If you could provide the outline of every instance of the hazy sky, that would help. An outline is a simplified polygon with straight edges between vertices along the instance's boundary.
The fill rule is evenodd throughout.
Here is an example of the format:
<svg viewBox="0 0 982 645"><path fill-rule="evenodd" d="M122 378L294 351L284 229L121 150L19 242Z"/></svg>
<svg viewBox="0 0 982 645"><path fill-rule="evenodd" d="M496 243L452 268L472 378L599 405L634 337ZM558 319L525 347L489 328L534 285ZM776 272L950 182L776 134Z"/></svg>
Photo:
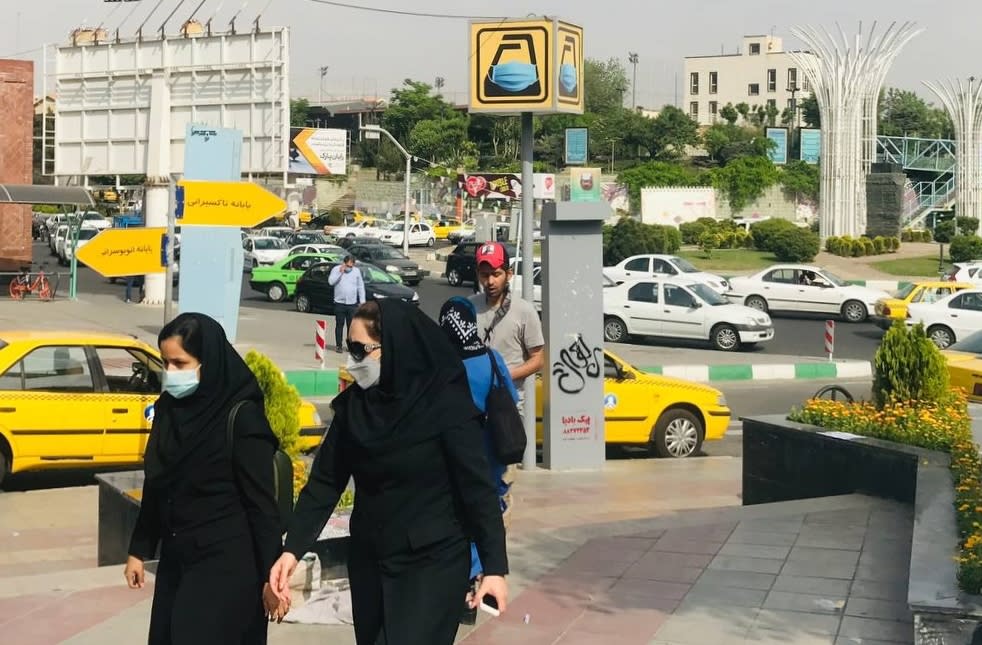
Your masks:
<svg viewBox="0 0 982 645"><path fill-rule="evenodd" d="M848 34L854 34L861 20L866 28L878 20L882 28L892 21L914 20L925 30L899 55L887 83L928 93L920 81L949 77L982 76L982 3L965 0L820 0L811 3L798 0L666 0L631 1L541 0L534 4L512 0L500 0L496 3L440 0L346 0L351 4L438 14L520 17L531 13L557 16L584 26L586 56L596 58L618 57L626 63L628 50L639 53L637 100L640 105L655 106L674 101L675 74L681 71L683 56L733 52L744 34L774 33L785 38L785 48L799 46L789 33L792 26L806 24L832 27L838 21ZM325 96L385 95L406 77L433 83L437 75L446 78L445 95L465 101L467 56L467 19L416 18L330 6L310 0L206 0L197 17L214 17L214 29L225 28L230 17L245 5L237 24L244 29L266 5L261 25L291 28L291 94L318 99L320 66L330 67L324 82ZM5 15L0 24L0 59L48 43L65 43L72 28L102 24L112 32L121 24L122 35L131 37L158 0L144 0L134 3L106 3L101 0L0 0ZM163 0L144 30L152 33L182 0ZM167 26L172 35L202 0L185 0ZM38 51L15 56L34 59L41 67Z"/></svg>

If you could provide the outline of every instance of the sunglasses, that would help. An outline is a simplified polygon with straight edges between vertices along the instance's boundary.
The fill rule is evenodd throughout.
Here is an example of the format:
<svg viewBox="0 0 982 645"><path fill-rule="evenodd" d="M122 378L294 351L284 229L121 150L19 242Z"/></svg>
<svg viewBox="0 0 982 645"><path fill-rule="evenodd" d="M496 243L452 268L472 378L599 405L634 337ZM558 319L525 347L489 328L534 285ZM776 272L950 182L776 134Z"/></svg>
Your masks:
<svg viewBox="0 0 982 645"><path fill-rule="evenodd" d="M354 360L359 362L365 359L368 354L382 347L381 343L373 343L367 344L357 341L348 340L347 345L348 351Z"/></svg>

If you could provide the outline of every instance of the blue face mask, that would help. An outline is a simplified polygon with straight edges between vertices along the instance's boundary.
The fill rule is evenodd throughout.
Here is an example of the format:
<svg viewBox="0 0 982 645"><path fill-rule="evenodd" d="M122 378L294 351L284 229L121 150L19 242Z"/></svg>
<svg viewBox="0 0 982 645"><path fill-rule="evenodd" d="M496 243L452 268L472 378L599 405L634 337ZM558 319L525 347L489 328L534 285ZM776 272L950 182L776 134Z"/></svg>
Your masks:
<svg viewBox="0 0 982 645"><path fill-rule="evenodd" d="M563 63L560 68L560 83L566 92L573 92L577 86L577 74L575 66L569 63Z"/></svg>
<svg viewBox="0 0 982 645"><path fill-rule="evenodd" d="M491 81L508 92L518 92L526 89L538 81L537 66L529 63L510 62L496 65L491 68Z"/></svg>
<svg viewBox="0 0 982 645"><path fill-rule="evenodd" d="M163 379L164 391L168 393L175 398L180 399L189 396L195 392L199 385L199 381L196 368L188 370L168 370L163 373Z"/></svg>

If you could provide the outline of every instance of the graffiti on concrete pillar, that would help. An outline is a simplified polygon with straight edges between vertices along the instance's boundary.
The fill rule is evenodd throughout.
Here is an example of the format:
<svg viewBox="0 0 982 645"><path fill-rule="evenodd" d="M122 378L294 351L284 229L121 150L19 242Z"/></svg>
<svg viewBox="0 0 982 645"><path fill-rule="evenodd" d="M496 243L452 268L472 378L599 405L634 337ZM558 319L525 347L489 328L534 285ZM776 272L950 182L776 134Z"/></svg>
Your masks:
<svg viewBox="0 0 982 645"><path fill-rule="evenodd" d="M552 367L552 375L556 378L559 389L566 394L577 394L583 390L588 379L596 379L602 377L603 351L600 347L589 347L583 339L581 334L577 334L574 341L560 352L560 359L555 362Z"/></svg>

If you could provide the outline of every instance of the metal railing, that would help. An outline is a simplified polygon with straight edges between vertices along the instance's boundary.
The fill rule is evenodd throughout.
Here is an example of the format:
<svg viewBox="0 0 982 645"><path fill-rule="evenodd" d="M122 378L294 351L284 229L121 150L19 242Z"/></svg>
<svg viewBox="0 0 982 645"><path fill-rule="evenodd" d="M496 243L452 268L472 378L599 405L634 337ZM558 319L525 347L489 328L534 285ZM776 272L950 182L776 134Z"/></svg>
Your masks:
<svg viewBox="0 0 982 645"><path fill-rule="evenodd" d="M32 284L42 270L49 283L51 290L50 298L45 299L51 301L56 299L62 276L62 272L49 272L43 269L34 271L32 267L24 266L21 271L14 271L0 272L0 286L2 286L2 295L12 300L40 299L36 291L26 291L21 298L14 298L10 292L10 284L15 280L26 274L29 279L29 284Z"/></svg>
<svg viewBox="0 0 982 645"><path fill-rule="evenodd" d="M882 162L896 163L906 170L946 173L952 172L956 164L955 150L956 146L954 140L946 139L930 139L910 137L881 136L877 137L877 161Z"/></svg>
<svg viewBox="0 0 982 645"><path fill-rule="evenodd" d="M956 185L954 176L940 178L931 182L925 181L910 185L915 196L905 204L904 215L901 222L903 228L912 228L920 226L931 212L935 210L942 210L950 207L954 203L956 189Z"/></svg>

